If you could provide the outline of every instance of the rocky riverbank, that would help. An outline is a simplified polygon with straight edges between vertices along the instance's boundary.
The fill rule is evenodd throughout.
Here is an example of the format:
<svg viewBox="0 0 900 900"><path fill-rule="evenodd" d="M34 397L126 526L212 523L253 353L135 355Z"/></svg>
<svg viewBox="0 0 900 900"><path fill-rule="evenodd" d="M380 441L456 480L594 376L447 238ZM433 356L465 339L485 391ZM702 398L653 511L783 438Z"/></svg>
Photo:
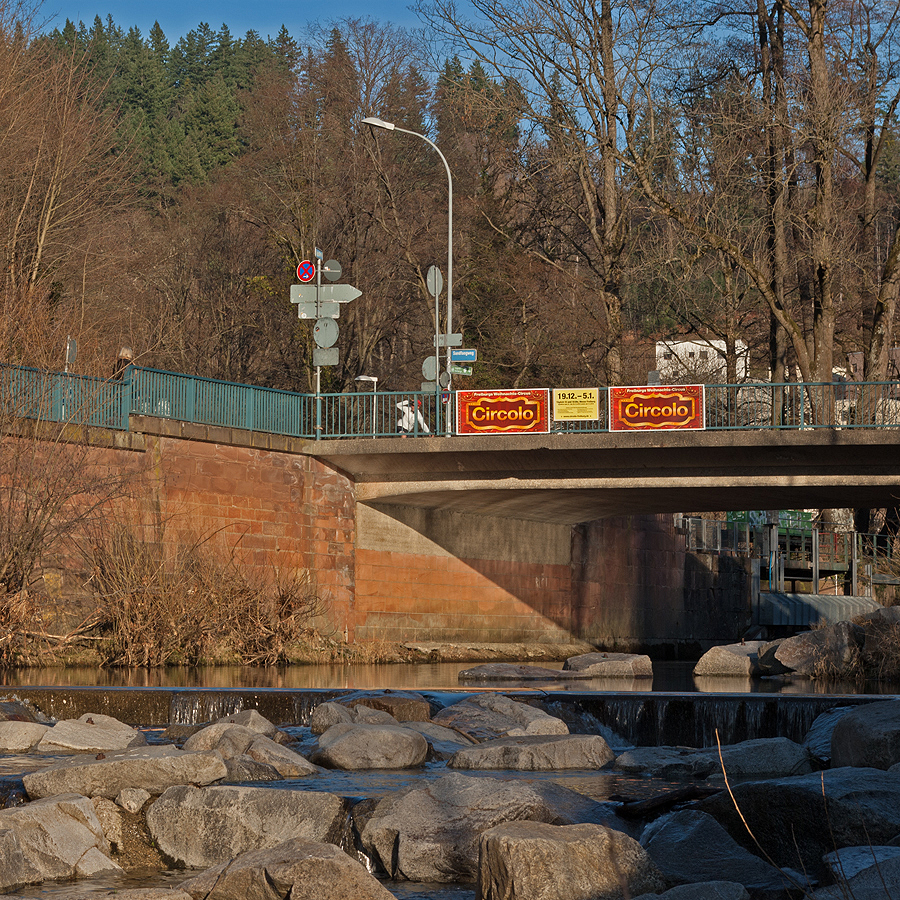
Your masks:
<svg viewBox="0 0 900 900"><path fill-rule="evenodd" d="M13 754L22 754L21 779L4 778L0 814L0 891L65 879L91 879L109 871L185 868L179 887L115 892L118 900L243 900L247 899L388 900L399 882L473 883L479 900L593 900L645 896L778 900L806 896L825 900L849 890L856 900L899 895L900 873L900 701L883 700L819 717L802 743L774 737L722 747L636 747L600 724L576 734L537 697L525 703L497 693L472 694L444 707L413 693L349 693L315 708L306 729L278 727L251 709L199 726L173 725L150 747L142 731L99 712L53 722L17 700L0 701L0 748L6 769ZM510 779L510 774L566 772L662 777L680 785L659 796L597 800L548 780ZM427 770L434 778L382 796L354 797L315 788L331 771L373 773ZM571 674L596 665L641 672L645 662L601 653L572 663Z"/></svg>

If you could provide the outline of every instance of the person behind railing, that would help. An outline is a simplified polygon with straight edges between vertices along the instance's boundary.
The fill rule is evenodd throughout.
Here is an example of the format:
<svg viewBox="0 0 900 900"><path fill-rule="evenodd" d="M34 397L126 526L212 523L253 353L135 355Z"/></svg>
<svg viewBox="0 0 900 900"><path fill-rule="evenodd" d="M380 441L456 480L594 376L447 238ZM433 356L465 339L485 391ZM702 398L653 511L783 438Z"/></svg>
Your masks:
<svg viewBox="0 0 900 900"><path fill-rule="evenodd" d="M122 380L125 373L128 368L133 365L134 359L134 352L130 347L124 346L119 349L112 376L113 380Z"/></svg>
<svg viewBox="0 0 900 900"><path fill-rule="evenodd" d="M397 433L404 437L410 434L430 434L430 430L423 416L421 408L421 400L414 401L404 400L397 403L396 407L400 412L397 424Z"/></svg>

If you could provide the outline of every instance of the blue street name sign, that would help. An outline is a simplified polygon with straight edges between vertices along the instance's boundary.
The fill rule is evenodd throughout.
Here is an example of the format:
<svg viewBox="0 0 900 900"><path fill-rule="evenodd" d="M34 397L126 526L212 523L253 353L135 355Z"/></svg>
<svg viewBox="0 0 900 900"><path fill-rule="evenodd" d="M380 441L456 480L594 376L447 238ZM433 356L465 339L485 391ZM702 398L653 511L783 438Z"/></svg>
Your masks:
<svg viewBox="0 0 900 900"><path fill-rule="evenodd" d="M451 362L477 362L477 349L472 349L456 348L450 350L450 356Z"/></svg>

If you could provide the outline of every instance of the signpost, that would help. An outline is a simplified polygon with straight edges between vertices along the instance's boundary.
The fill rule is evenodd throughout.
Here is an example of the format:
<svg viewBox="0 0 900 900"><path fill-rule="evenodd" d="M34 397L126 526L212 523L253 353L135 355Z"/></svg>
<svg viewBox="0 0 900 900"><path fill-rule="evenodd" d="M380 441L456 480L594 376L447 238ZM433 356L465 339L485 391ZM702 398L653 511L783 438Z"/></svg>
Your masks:
<svg viewBox="0 0 900 900"><path fill-rule="evenodd" d="M340 304L351 302L362 295L361 291L352 285L342 284L321 285L323 271L328 280L334 282L341 276L341 265L335 260L322 261L324 254L318 247L313 251L319 266L306 259L297 266L297 276L302 284L290 286L290 302L297 305L300 320L315 320L314 337L317 346L313 351L313 364L316 369L316 439L321 438L321 367L339 365L339 352L335 345L338 339L339 329L335 320L340 317ZM315 278L316 284L309 284Z"/></svg>
<svg viewBox="0 0 900 900"><path fill-rule="evenodd" d="M688 385L684 386L640 387L609 387L610 431L661 430L701 430L705 428L704 385Z"/></svg>
<svg viewBox="0 0 900 900"><path fill-rule="evenodd" d="M473 373L473 366L462 365L451 363L449 370L452 375L471 376Z"/></svg>

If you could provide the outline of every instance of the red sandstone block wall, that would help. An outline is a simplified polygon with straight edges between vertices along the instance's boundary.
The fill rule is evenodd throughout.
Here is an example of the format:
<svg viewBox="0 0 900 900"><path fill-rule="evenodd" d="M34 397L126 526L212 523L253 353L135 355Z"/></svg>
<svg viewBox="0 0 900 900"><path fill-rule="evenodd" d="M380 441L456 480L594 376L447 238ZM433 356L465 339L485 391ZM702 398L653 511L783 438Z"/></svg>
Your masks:
<svg viewBox="0 0 900 900"><path fill-rule="evenodd" d="M510 642L566 641L580 637L607 648L640 649L668 641L725 638L745 607L734 565L686 557L683 540L674 530L671 516L617 517L570 528L479 517L464 521L447 517L442 529L427 529L440 515L429 513L405 522L383 514L381 531L361 541L353 486L346 477L301 454L172 437L145 435L146 450L107 449L97 454L97 466L135 473L136 501L152 503L184 538L216 534L250 567L293 566L309 569L336 636L350 640ZM58 560L60 570L75 562Z"/></svg>

